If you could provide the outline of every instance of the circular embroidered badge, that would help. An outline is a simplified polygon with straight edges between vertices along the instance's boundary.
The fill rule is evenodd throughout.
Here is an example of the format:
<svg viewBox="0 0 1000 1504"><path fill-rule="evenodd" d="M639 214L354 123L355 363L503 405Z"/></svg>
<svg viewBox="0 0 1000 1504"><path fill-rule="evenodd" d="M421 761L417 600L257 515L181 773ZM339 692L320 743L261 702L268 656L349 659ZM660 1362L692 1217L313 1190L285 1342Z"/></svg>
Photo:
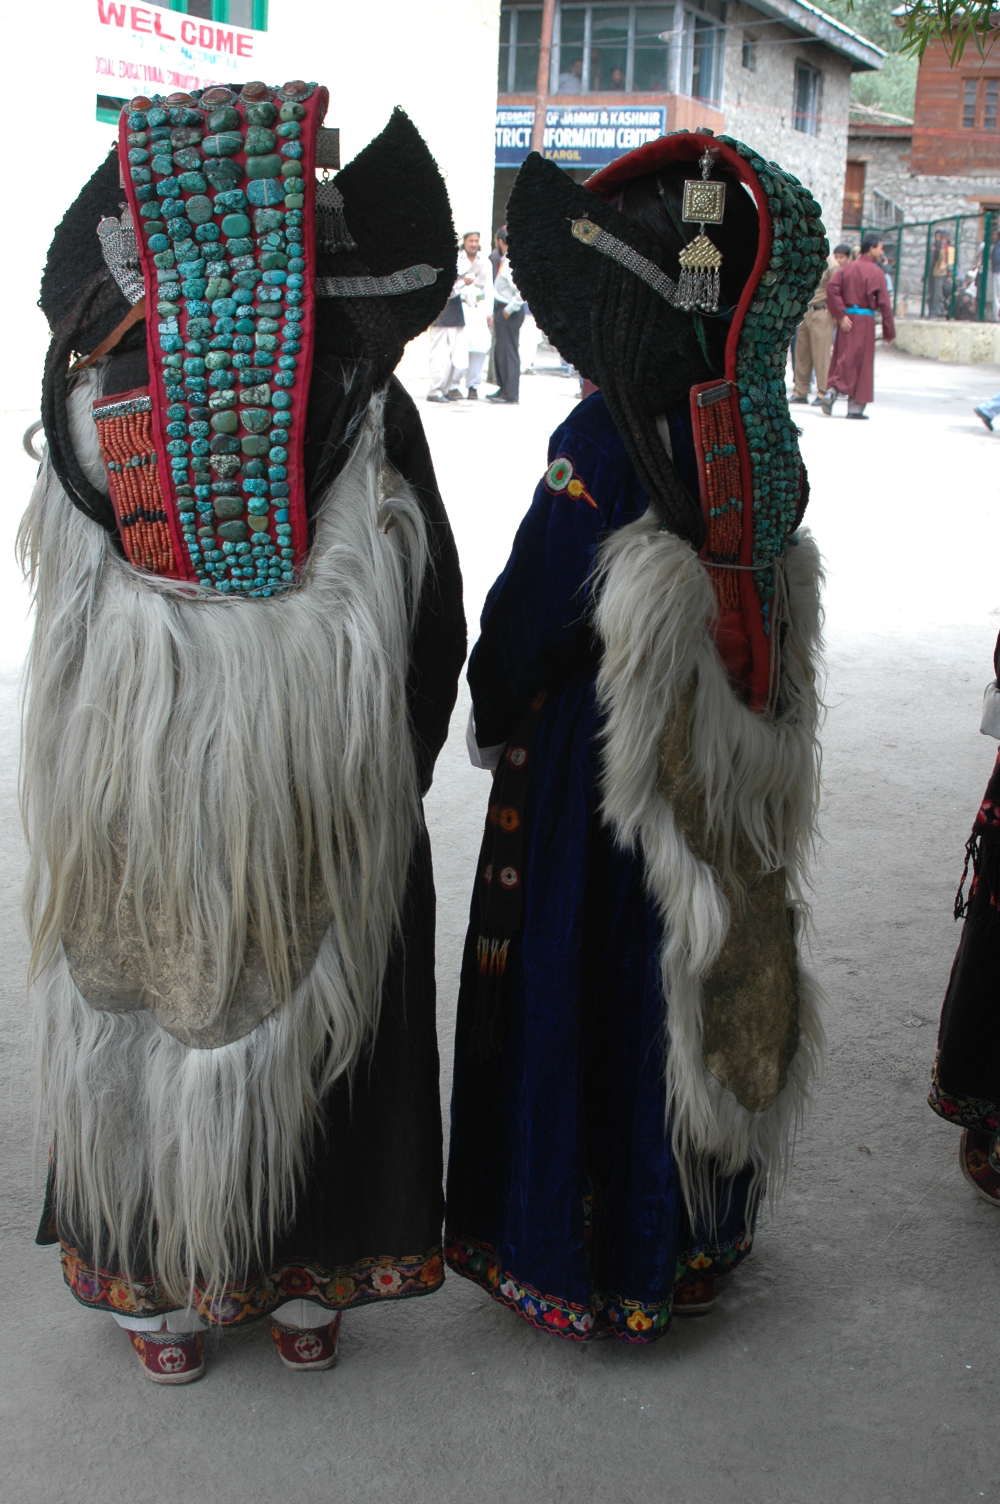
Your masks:
<svg viewBox="0 0 1000 1504"><path fill-rule="evenodd" d="M563 456L553 461L546 472L545 481L548 488L556 492L561 492L568 486L573 477L573 467L571 461Z"/></svg>
<svg viewBox="0 0 1000 1504"><path fill-rule="evenodd" d="M519 885L520 880L518 872L513 867L507 866L500 870L499 879L504 888L512 889Z"/></svg>
<svg viewBox="0 0 1000 1504"><path fill-rule="evenodd" d="M576 499L584 493L584 487L581 481L574 478L567 483L566 488L568 494Z"/></svg>
<svg viewBox="0 0 1000 1504"><path fill-rule="evenodd" d="M506 807L500 813L498 822L501 830L507 833L512 833L516 831L520 824L520 820L518 812L514 807Z"/></svg>
<svg viewBox="0 0 1000 1504"><path fill-rule="evenodd" d="M506 754L506 759L508 763L512 768L519 769L525 765L528 756L527 749L521 746L517 746L509 749Z"/></svg>

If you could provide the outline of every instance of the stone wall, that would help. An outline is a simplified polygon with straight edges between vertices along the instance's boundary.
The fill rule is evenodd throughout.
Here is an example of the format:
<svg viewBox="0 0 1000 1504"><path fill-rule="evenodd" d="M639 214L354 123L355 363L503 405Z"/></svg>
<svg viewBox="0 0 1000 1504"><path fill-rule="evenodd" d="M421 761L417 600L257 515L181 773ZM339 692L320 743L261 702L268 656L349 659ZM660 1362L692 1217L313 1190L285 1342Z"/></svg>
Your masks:
<svg viewBox="0 0 1000 1504"><path fill-rule="evenodd" d="M794 33L779 24L761 25L761 14L737 2L728 6L723 101L727 132L757 149L766 158L776 160L810 189L821 205L825 225L832 244L839 236L842 219L851 72L849 62L821 44L800 39L800 45L792 45ZM804 62L821 73L818 132L815 136L793 129L795 63ZM744 68L742 58L744 36L757 39L754 70Z"/></svg>

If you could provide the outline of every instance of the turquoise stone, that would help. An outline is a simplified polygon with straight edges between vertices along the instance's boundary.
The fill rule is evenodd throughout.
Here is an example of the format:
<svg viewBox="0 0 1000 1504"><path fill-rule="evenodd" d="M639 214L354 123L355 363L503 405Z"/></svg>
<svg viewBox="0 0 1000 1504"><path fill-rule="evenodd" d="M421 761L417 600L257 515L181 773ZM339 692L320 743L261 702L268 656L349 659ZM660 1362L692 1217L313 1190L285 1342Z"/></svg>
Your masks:
<svg viewBox="0 0 1000 1504"><path fill-rule="evenodd" d="M289 141L281 146L281 155L288 159L297 159L301 158L303 151L303 147L300 141Z"/></svg>
<svg viewBox="0 0 1000 1504"><path fill-rule="evenodd" d="M251 495L248 499L247 506L247 511L252 515L256 515L266 517L269 510L269 503L266 496Z"/></svg>
<svg viewBox="0 0 1000 1504"><path fill-rule="evenodd" d="M290 192L286 195L285 204L290 209L300 209L304 207L304 195L299 192Z"/></svg>
<svg viewBox="0 0 1000 1504"><path fill-rule="evenodd" d="M220 232L218 226L211 222L196 225L195 234L198 241L203 242L213 242L219 240Z"/></svg>
<svg viewBox="0 0 1000 1504"><path fill-rule="evenodd" d="M260 265L262 270L269 271L286 267L288 263L288 258L281 252L272 250L265 253L260 257Z"/></svg>
<svg viewBox="0 0 1000 1504"><path fill-rule="evenodd" d="M257 323L256 327L258 332L262 334L273 334L277 333L280 327L279 323L275 320L270 318L260 318Z"/></svg>
<svg viewBox="0 0 1000 1504"><path fill-rule="evenodd" d="M190 148L184 148L175 151L174 156L175 169L180 172L195 171L200 171L202 164L201 154L195 146Z"/></svg>
<svg viewBox="0 0 1000 1504"><path fill-rule="evenodd" d="M234 269L238 269L235 264L237 259L247 256L251 253L253 244L249 236L236 239L227 240L226 251L233 259ZM252 261L248 264L252 265Z"/></svg>
<svg viewBox="0 0 1000 1504"><path fill-rule="evenodd" d="M212 302L228 297L232 289L232 283L226 277L211 277L208 282L205 293L205 297Z"/></svg>
<svg viewBox="0 0 1000 1504"><path fill-rule="evenodd" d="M155 199L145 203L140 206L140 217L144 219L158 220L162 218L162 211L159 203Z"/></svg>
<svg viewBox="0 0 1000 1504"><path fill-rule="evenodd" d="M266 351L258 350L253 354L253 365L256 367L272 367L274 360L273 355ZM270 374L269 370L266 374Z"/></svg>
<svg viewBox="0 0 1000 1504"><path fill-rule="evenodd" d="M243 238L250 235L251 225L249 218L245 215L237 213L230 213L225 216L221 223L221 230L224 237Z"/></svg>
<svg viewBox="0 0 1000 1504"><path fill-rule="evenodd" d="M168 238L164 235L154 233L150 237L148 243L151 250L155 253L161 253L167 251L171 245Z"/></svg>
<svg viewBox="0 0 1000 1504"><path fill-rule="evenodd" d="M254 342L258 350L273 352L277 350L278 346L278 339L276 335L257 332ZM285 358L283 357L279 361L280 365Z"/></svg>
<svg viewBox="0 0 1000 1504"><path fill-rule="evenodd" d="M259 178L248 183L246 191L249 204L257 208L265 208L284 202L284 184L269 176ZM257 233L263 233L258 226ZM258 221L255 215L255 226ZM280 165L280 157L276 159Z"/></svg>
<svg viewBox="0 0 1000 1504"><path fill-rule="evenodd" d="M148 123L146 114L141 111L132 111L128 117L128 124L131 130L144 130Z"/></svg>
<svg viewBox="0 0 1000 1504"><path fill-rule="evenodd" d="M244 521L222 521L217 530L218 536L230 542L241 542L247 539L247 528Z"/></svg>
<svg viewBox="0 0 1000 1504"><path fill-rule="evenodd" d="M288 393L279 391L273 395L272 402L273 407L277 409L286 409L291 407L291 398Z"/></svg>
<svg viewBox="0 0 1000 1504"><path fill-rule="evenodd" d="M215 157L232 157L241 151L243 145L242 138L237 132L227 132L207 136L202 143L202 149L206 156Z"/></svg>
<svg viewBox="0 0 1000 1504"><path fill-rule="evenodd" d="M268 439L258 434L252 434L241 439L241 448L244 455L250 457L267 455L269 447Z"/></svg>
<svg viewBox="0 0 1000 1504"><path fill-rule="evenodd" d="M207 117L207 125L210 132L228 132L237 130L240 124L240 117L236 110L229 106L212 111Z"/></svg>
<svg viewBox="0 0 1000 1504"><path fill-rule="evenodd" d="M271 420L270 412L266 408L249 407L242 410L240 415L243 426L250 434L263 434L270 424ZM263 447L259 452L266 453L268 445L264 439Z"/></svg>
<svg viewBox="0 0 1000 1504"><path fill-rule="evenodd" d="M173 128L169 134L170 143L174 149L190 149L195 147L201 142L203 133L200 128L188 125Z"/></svg>
<svg viewBox="0 0 1000 1504"><path fill-rule="evenodd" d="M215 196L215 206L216 212L243 212L246 208L246 198L242 190L233 189L222 192Z"/></svg>
<svg viewBox="0 0 1000 1504"><path fill-rule="evenodd" d="M167 319L179 317L181 310L179 305L170 301L164 300L157 303L157 311L160 318Z"/></svg>
<svg viewBox="0 0 1000 1504"><path fill-rule="evenodd" d="M248 516L247 521L251 529L255 531L260 532L266 529L268 524L268 519L266 513L263 515L256 515L252 514ZM269 594L269 591L265 591L264 594Z"/></svg>
<svg viewBox="0 0 1000 1504"><path fill-rule="evenodd" d="M212 419L212 426L217 433L235 433L240 425L239 419L233 411L223 413L216 413Z"/></svg>
<svg viewBox="0 0 1000 1504"><path fill-rule="evenodd" d="M221 519L231 519L242 518L244 507L243 500L237 496L221 497L216 499L215 508L216 515ZM220 536L228 537L220 529Z"/></svg>
<svg viewBox="0 0 1000 1504"><path fill-rule="evenodd" d="M242 480L242 489L250 496L262 498L266 496L268 488L267 482L262 479L251 478Z"/></svg>
<svg viewBox="0 0 1000 1504"><path fill-rule="evenodd" d="M151 172L148 167L134 166L130 168L131 179L135 184L146 185L151 183Z"/></svg>
<svg viewBox="0 0 1000 1504"><path fill-rule="evenodd" d="M271 398L270 387L265 384L250 384L251 382L258 383L260 372L251 370L245 373L247 385L240 395L240 400L253 406L262 405L270 402Z"/></svg>
<svg viewBox="0 0 1000 1504"><path fill-rule="evenodd" d="M141 148L133 148L128 153L128 159L131 165L137 166L150 162L150 152Z"/></svg>
<svg viewBox="0 0 1000 1504"><path fill-rule="evenodd" d="M212 207L209 198L204 195L197 195L187 200L187 216L194 225L200 225L208 223L212 217Z"/></svg>
<svg viewBox="0 0 1000 1504"><path fill-rule="evenodd" d="M249 479L263 479L266 477L267 469L262 459L256 458L244 464L241 472L244 478Z"/></svg>
<svg viewBox="0 0 1000 1504"><path fill-rule="evenodd" d="M246 105L246 116L248 124L267 127L272 125L277 118L278 112L272 103L262 101Z"/></svg>
<svg viewBox="0 0 1000 1504"><path fill-rule="evenodd" d="M213 370L222 369L230 366L232 358L228 352L218 351L210 351L205 358L205 365L208 370Z"/></svg>
<svg viewBox="0 0 1000 1504"><path fill-rule="evenodd" d="M173 170L173 159L172 155L164 155L154 155L150 164L153 171L162 176L172 174Z"/></svg>
<svg viewBox="0 0 1000 1504"><path fill-rule="evenodd" d="M204 295L207 284L206 278L191 278L184 281L181 285L181 290L186 299L201 300Z"/></svg>
<svg viewBox="0 0 1000 1504"><path fill-rule="evenodd" d="M226 191L232 189L240 180L242 175L238 165L227 158L209 158L203 165L203 169L209 181L217 191Z"/></svg>
<svg viewBox="0 0 1000 1504"><path fill-rule="evenodd" d="M282 173L282 162L280 156L273 154L267 155L247 156L245 166L247 178L251 180L273 179ZM248 187L248 198L250 185Z"/></svg>
<svg viewBox="0 0 1000 1504"><path fill-rule="evenodd" d="M155 192L160 199L180 198L180 187L178 181L172 177L164 177L156 186Z"/></svg>
<svg viewBox="0 0 1000 1504"><path fill-rule="evenodd" d="M156 253L153 257L154 264L157 268L164 269L169 269L175 267L175 252L168 250Z"/></svg>
<svg viewBox="0 0 1000 1504"><path fill-rule="evenodd" d="M287 278L287 274L284 270L278 269L264 271L262 282L268 286L275 286L279 287L286 283Z"/></svg>
<svg viewBox="0 0 1000 1504"><path fill-rule="evenodd" d="M210 466L220 479L228 479L234 476L240 468L240 461L238 455L211 455L210 460Z"/></svg>
<svg viewBox="0 0 1000 1504"><path fill-rule="evenodd" d="M209 409L214 413L218 413L236 406L236 392L232 389L211 392L208 401Z"/></svg>
<svg viewBox="0 0 1000 1504"><path fill-rule="evenodd" d="M295 384L295 377L294 372L285 369L279 370L274 374L273 381L276 386L286 388L292 388Z"/></svg>
<svg viewBox="0 0 1000 1504"><path fill-rule="evenodd" d="M279 111L279 117L282 122L296 121L300 121L305 118L306 112L302 106L293 102L286 102L281 107Z"/></svg>
<svg viewBox="0 0 1000 1504"><path fill-rule="evenodd" d="M278 137L289 140L296 139L301 135L301 127L299 123L295 121L286 121L278 126L276 133Z"/></svg>
<svg viewBox="0 0 1000 1504"><path fill-rule="evenodd" d="M208 186L206 179L202 173L195 171L181 172L177 179L178 184L183 193L194 194L205 194Z"/></svg>
<svg viewBox="0 0 1000 1504"><path fill-rule="evenodd" d="M281 175L285 178L301 178L303 174L303 170L301 162L294 160L286 160L281 164L280 171Z"/></svg>
<svg viewBox="0 0 1000 1504"><path fill-rule="evenodd" d="M245 140L245 150L248 157L261 155L273 152L275 145L275 136L273 132L267 129L255 126L248 130Z"/></svg>

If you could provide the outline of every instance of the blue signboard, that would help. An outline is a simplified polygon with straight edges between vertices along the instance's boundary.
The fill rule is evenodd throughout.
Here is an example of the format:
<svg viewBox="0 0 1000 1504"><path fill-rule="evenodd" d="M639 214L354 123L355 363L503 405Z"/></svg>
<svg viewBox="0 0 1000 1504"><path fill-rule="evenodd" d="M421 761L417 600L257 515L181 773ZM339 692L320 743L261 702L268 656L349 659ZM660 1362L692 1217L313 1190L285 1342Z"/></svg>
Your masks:
<svg viewBox="0 0 1000 1504"><path fill-rule="evenodd" d="M567 168L598 168L664 134L666 126L666 107L607 107L549 106L546 110L543 155ZM533 108L497 108L495 167L518 167L530 152L535 113Z"/></svg>

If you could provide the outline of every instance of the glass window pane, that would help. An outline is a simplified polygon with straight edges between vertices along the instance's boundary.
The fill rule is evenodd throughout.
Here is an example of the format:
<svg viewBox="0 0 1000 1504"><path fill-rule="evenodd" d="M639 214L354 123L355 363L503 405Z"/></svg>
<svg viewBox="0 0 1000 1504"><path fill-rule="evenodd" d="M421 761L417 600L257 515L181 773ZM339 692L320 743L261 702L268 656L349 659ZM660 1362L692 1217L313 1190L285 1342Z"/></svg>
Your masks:
<svg viewBox="0 0 1000 1504"><path fill-rule="evenodd" d="M509 46L511 19L511 12L507 10L501 10L500 23L500 37L498 71L498 93L508 93Z"/></svg>
<svg viewBox="0 0 1000 1504"><path fill-rule="evenodd" d="M518 13L514 89L518 93L535 93L537 82L542 16L541 10L519 9Z"/></svg>
<svg viewBox="0 0 1000 1504"><path fill-rule="evenodd" d="M636 92L661 92L667 90L669 74L669 44L660 39L660 33L671 33L675 22L673 7L636 7L633 87Z"/></svg>
<svg viewBox="0 0 1000 1504"><path fill-rule="evenodd" d="M1000 79L986 79L985 84L985 97L983 121L983 128L990 130L997 130L998 104L998 96L1000 96Z"/></svg>
<svg viewBox="0 0 1000 1504"><path fill-rule="evenodd" d="M188 0L187 11L188 15L210 20L213 18L213 7L212 0Z"/></svg>
<svg viewBox="0 0 1000 1504"><path fill-rule="evenodd" d="M978 81L974 79L967 79L964 83L963 108L962 123L963 128L975 128L976 104Z"/></svg>
<svg viewBox="0 0 1000 1504"><path fill-rule="evenodd" d="M692 83L691 93L695 97L708 100L714 98L714 67L716 35L714 25L696 15L693 38Z"/></svg>
<svg viewBox="0 0 1000 1504"><path fill-rule="evenodd" d="M228 11L228 19L229 23L249 29L253 29L253 0L229 0Z"/></svg>
<svg viewBox="0 0 1000 1504"><path fill-rule="evenodd" d="M622 91L625 87L626 76L629 9L624 6L596 8L592 11L592 49L590 87L592 91Z"/></svg>
<svg viewBox="0 0 1000 1504"><path fill-rule="evenodd" d="M561 8L561 40L559 64L558 93L581 93L582 87L584 25L584 10L580 8Z"/></svg>
<svg viewBox="0 0 1000 1504"><path fill-rule="evenodd" d="M815 136L817 129L819 73L801 64L796 66L795 82L794 115L793 123L795 129Z"/></svg>

